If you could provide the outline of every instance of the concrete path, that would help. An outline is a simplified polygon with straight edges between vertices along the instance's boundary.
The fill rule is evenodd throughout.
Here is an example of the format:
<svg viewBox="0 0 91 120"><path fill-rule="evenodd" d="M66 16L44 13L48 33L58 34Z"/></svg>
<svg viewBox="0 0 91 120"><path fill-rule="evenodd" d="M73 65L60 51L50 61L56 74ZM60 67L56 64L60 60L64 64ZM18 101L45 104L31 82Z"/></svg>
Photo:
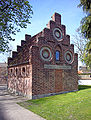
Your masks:
<svg viewBox="0 0 91 120"><path fill-rule="evenodd" d="M12 96L7 93L7 86L3 85L0 85L0 120L46 120L41 117L37 115L30 111L29 111L26 109L22 107L15 103L18 102L28 100L26 98L17 96Z"/></svg>

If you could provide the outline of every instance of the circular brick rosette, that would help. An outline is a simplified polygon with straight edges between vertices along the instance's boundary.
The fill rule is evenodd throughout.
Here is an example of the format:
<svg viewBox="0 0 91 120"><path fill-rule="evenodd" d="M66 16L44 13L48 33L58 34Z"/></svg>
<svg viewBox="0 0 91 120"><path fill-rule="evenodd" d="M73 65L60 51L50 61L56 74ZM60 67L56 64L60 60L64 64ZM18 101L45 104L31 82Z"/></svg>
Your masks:
<svg viewBox="0 0 91 120"><path fill-rule="evenodd" d="M65 60L68 64L72 64L73 60L74 56L73 58L73 55L71 51L66 51L64 55Z"/></svg>
<svg viewBox="0 0 91 120"><path fill-rule="evenodd" d="M42 47L40 51L40 55L42 59L42 60L46 61L50 61L52 58L52 53L49 47L45 46L43 47Z"/></svg>
<svg viewBox="0 0 91 120"><path fill-rule="evenodd" d="M61 41L62 41L63 36L62 33L61 29L57 28L56 27L53 31L53 35L56 40Z"/></svg>

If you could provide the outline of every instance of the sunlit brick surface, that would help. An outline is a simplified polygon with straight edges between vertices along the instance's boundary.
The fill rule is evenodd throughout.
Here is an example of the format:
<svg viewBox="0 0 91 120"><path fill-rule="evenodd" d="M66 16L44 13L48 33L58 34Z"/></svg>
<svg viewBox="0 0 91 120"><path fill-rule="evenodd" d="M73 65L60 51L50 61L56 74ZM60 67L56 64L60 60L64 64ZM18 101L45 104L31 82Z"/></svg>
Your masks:
<svg viewBox="0 0 91 120"><path fill-rule="evenodd" d="M77 90L78 88L77 70L78 62L78 56L75 52L74 54L74 45L72 44L70 44L70 36L66 34L66 29L65 25L62 25L61 22L61 15L57 13L55 13L52 17L52 18L47 25L47 28L44 28L43 31L32 37L29 35L25 35L25 41L22 40L21 42L21 46L17 46L17 52L14 52L13 50L12 57L13 58L8 58L8 88L9 90L19 94L25 95L31 98L43 97L46 95L50 95L53 93L58 93L66 91L70 91ZM72 55L72 59L70 63L70 56L67 62L65 59L65 53L69 50ZM60 54L58 62L56 59L56 51L59 51ZM43 49L45 53L42 54L45 56L41 57L42 55L41 49ZM44 65L50 66L50 64L52 68L45 68ZM55 33L53 33L53 31L56 27L57 32ZM50 58L50 59L47 58L49 54ZM56 38L54 37L58 37L58 41ZM50 50L48 54L47 51L48 50ZM68 69L66 69L67 67L68 65ZM49 49L46 50L46 48L47 48ZM60 28L60 31L57 31L59 30ZM44 46L45 50L43 48ZM42 58L45 57L44 59ZM50 55L51 53L51 57Z"/></svg>

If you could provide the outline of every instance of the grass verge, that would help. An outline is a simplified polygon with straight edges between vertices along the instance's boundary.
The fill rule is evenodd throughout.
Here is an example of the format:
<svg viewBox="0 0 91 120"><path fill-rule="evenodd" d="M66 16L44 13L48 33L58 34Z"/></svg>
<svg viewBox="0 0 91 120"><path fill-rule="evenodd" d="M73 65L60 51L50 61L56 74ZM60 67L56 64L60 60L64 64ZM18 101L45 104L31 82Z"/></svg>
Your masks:
<svg viewBox="0 0 91 120"><path fill-rule="evenodd" d="M70 93L62 94L48 97L34 100L29 100L24 102L18 103L18 104L35 113L39 115L47 120L91 120L91 86L87 86L81 85L79 87L79 91Z"/></svg>

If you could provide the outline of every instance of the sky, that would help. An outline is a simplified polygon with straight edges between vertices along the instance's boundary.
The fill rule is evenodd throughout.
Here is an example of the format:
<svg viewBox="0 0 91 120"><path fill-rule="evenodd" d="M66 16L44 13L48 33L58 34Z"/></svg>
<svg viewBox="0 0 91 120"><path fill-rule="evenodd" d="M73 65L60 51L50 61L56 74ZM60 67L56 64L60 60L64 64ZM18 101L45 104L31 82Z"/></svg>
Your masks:
<svg viewBox="0 0 91 120"><path fill-rule="evenodd" d="M38 33L43 30L46 26L46 25L49 21L50 19L51 21L51 16L56 12L60 14L61 14L61 20L63 25L66 25L66 34L69 34L72 42L73 37L76 33L77 28L80 26L80 22L82 18L83 16L84 18L84 14L81 8L78 8L77 6L80 2L80 0L29 0L29 1L33 8L32 7L33 13L31 20L31 24L29 25L28 25L27 29L21 29L21 32L17 33L15 37L14 35L13 38L15 38L15 41L14 42L10 42L10 45L13 51L16 51L17 45L21 45L21 40L25 40L25 34L28 34L32 36ZM0 62L7 62L7 57L8 55L6 54L2 55L1 53L0 55ZM81 62L78 63L81 65Z"/></svg>

